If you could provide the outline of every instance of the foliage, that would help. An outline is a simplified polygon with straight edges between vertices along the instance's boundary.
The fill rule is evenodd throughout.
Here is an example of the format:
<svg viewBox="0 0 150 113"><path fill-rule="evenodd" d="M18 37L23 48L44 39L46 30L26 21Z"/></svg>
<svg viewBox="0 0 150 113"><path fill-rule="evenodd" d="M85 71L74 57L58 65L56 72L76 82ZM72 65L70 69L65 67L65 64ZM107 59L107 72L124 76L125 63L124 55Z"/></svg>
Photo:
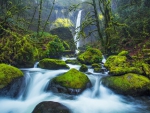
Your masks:
<svg viewBox="0 0 150 113"><path fill-rule="evenodd" d="M53 26L57 28L58 27L72 27L73 25L73 24L70 19L66 18L57 18L53 24Z"/></svg>
<svg viewBox="0 0 150 113"><path fill-rule="evenodd" d="M54 40L48 43L48 51L47 51L50 58L60 58L61 57L63 52L65 49L62 42L61 42L59 38L55 38Z"/></svg>
<svg viewBox="0 0 150 113"><path fill-rule="evenodd" d="M122 51L117 55L120 56L126 56L130 53L127 51Z"/></svg>
<svg viewBox="0 0 150 113"><path fill-rule="evenodd" d="M70 46L66 43L68 42L63 41L63 45L65 49L66 50L70 50Z"/></svg>
<svg viewBox="0 0 150 113"><path fill-rule="evenodd" d="M23 37L18 34L14 32L11 32L7 30L8 33L10 33L10 35L1 38L0 41L0 62L3 63L9 64L19 67L23 66L24 67L32 67L34 63L34 52L37 52L33 50L35 49L34 48L31 43L28 39L29 36L27 35L23 36Z"/></svg>
<svg viewBox="0 0 150 113"><path fill-rule="evenodd" d="M18 77L22 77L23 75L22 70L21 72L18 68L5 64L0 64L0 88L2 88L7 85L14 79Z"/></svg>
<svg viewBox="0 0 150 113"><path fill-rule="evenodd" d="M72 33L69 28L65 27L58 27L60 28L56 28L50 31L51 34L56 35L62 40L63 40L70 46L70 50L73 51L75 51L76 48L74 40Z"/></svg>

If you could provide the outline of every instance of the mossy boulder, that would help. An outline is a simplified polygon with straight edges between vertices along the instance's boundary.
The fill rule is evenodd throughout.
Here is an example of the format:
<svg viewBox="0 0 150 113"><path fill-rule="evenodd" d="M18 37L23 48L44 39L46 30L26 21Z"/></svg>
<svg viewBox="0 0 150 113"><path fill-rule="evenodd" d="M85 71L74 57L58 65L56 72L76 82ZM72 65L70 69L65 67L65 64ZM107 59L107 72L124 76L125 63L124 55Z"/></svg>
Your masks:
<svg viewBox="0 0 150 113"><path fill-rule="evenodd" d="M109 56L104 65L106 68L111 69L113 67L124 67L128 66L127 61L127 60L126 56L122 56L112 55L113 56Z"/></svg>
<svg viewBox="0 0 150 113"><path fill-rule="evenodd" d="M52 88L52 91L57 92L71 94L77 94L81 93L84 89L91 87L91 83L88 77L83 73L73 68L71 69L67 72L52 79L50 87L51 90Z"/></svg>
<svg viewBox="0 0 150 113"><path fill-rule="evenodd" d="M69 67L65 62L65 61L60 60L56 59L52 59L47 58L43 59L39 61L39 65L37 65L41 68L46 69L69 69Z"/></svg>
<svg viewBox="0 0 150 113"><path fill-rule="evenodd" d="M111 67L109 71L109 74L112 75L123 75L129 73L143 74L142 73L144 72L142 70L136 67Z"/></svg>
<svg viewBox="0 0 150 113"><path fill-rule="evenodd" d="M72 51L75 51L76 47L72 33L68 27L61 27L53 29L50 31L51 34L56 35L62 40L66 42L70 47L69 49Z"/></svg>
<svg viewBox="0 0 150 113"><path fill-rule="evenodd" d="M0 64L0 88L2 88L6 86L11 82L13 81L13 79L20 77L24 76L23 75L22 71L15 67L5 64Z"/></svg>
<svg viewBox="0 0 150 113"><path fill-rule="evenodd" d="M94 68L94 72L98 73L102 72L102 69L100 68L96 68L98 67Z"/></svg>
<svg viewBox="0 0 150 113"><path fill-rule="evenodd" d="M150 65L148 64L142 63L144 64L142 64L145 76L150 79Z"/></svg>
<svg viewBox="0 0 150 113"><path fill-rule="evenodd" d="M139 96L142 95L149 95L150 93L150 80L147 78L141 75L130 73L120 76L109 76L102 78L102 83L103 85L108 87L109 88L110 88L116 92L117 93L125 95Z"/></svg>
<svg viewBox="0 0 150 113"><path fill-rule="evenodd" d="M84 53L80 54L77 58L81 63L86 64L100 63L102 60L102 54L100 50L94 48L91 48L87 49Z"/></svg>
<svg viewBox="0 0 150 113"><path fill-rule="evenodd" d="M39 103L34 109L32 112L33 113L71 113L71 111L65 106L57 102L47 101L46 101Z"/></svg>
<svg viewBox="0 0 150 113"><path fill-rule="evenodd" d="M122 51L117 55L120 56L126 56L130 53L127 51Z"/></svg>
<svg viewBox="0 0 150 113"><path fill-rule="evenodd" d="M132 73L141 74L143 73L142 69L135 65L134 66L134 62L132 65L129 63L132 63L127 61L127 57L126 56L122 56L114 55L113 56L109 56L104 65L105 67L109 69L109 74L114 75L122 75L128 73Z"/></svg>
<svg viewBox="0 0 150 113"><path fill-rule="evenodd" d="M76 65L80 65L80 62L77 60L76 59L72 60L69 59L65 61L66 63Z"/></svg>
<svg viewBox="0 0 150 113"><path fill-rule="evenodd" d="M101 65L97 63L93 63L95 64L92 64L92 68L101 68Z"/></svg>
<svg viewBox="0 0 150 113"><path fill-rule="evenodd" d="M88 67L84 64L82 64L79 70L82 72L84 72L88 71Z"/></svg>

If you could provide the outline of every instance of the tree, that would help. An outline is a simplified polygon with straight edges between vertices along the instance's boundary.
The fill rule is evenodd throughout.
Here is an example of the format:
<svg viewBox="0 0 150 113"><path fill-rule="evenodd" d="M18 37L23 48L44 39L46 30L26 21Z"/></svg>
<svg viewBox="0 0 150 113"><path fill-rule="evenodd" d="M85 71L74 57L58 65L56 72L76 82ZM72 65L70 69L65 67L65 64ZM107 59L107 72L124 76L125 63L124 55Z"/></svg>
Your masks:
<svg viewBox="0 0 150 113"><path fill-rule="evenodd" d="M93 7L93 11L90 12L86 15L85 20L82 24L81 27L82 27L81 30L81 34L84 34L84 29L85 27L93 25L96 26L96 29L95 29L91 31L90 31L88 35L90 36L90 35L95 33L96 32L97 32L102 48L103 52L106 54L110 54L112 51L111 45L114 43L112 43L113 41L111 40L117 39L113 37L116 31L115 32L115 27L119 25L117 22L114 22L113 17L113 15L111 9L111 0L92 0L92 2L86 2L84 3L89 4Z"/></svg>

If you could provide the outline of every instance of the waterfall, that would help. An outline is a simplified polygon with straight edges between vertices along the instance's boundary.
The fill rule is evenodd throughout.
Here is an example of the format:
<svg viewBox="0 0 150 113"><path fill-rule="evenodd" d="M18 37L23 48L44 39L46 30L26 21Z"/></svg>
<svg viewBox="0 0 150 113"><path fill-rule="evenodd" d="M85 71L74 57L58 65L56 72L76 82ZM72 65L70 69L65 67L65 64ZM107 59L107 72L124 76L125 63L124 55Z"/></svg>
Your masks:
<svg viewBox="0 0 150 113"><path fill-rule="evenodd" d="M35 63L33 68L37 68L39 63L40 62L37 62Z"/></svg>
<svg viewBox="0 0 150 113"><path fill-rule="evenodd" d="M58 10L55 10L56 18L57 19L58 18L57 13L58 15Z"/></svg>
<svg viewBox="0 0 150 113"><path fill-rule="evenodd" d="M78 12L76 24L76 28L75 32L74 41L76 42L76 46L78 50L79 44L79 40L77 38L79 30L80 31L81 17L82 10L81 10Z"/></svg>

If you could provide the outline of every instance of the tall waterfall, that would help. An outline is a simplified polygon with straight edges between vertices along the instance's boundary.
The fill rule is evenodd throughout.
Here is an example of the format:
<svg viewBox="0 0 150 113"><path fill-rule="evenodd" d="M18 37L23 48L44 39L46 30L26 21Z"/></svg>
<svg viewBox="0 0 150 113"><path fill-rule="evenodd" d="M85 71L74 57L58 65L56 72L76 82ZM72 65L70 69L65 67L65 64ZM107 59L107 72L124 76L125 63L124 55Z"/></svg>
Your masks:
<svg viewBox="0 0 150 113"><path fill-rule="evenodd" d="M79 44L79 40L77 38L79 30L80 31L81 17L82 10L81 10L78 12L76 24L76 28L75 33L76 31L74 38L75 43L76 41L76 46L78 50Z"/></svg>

